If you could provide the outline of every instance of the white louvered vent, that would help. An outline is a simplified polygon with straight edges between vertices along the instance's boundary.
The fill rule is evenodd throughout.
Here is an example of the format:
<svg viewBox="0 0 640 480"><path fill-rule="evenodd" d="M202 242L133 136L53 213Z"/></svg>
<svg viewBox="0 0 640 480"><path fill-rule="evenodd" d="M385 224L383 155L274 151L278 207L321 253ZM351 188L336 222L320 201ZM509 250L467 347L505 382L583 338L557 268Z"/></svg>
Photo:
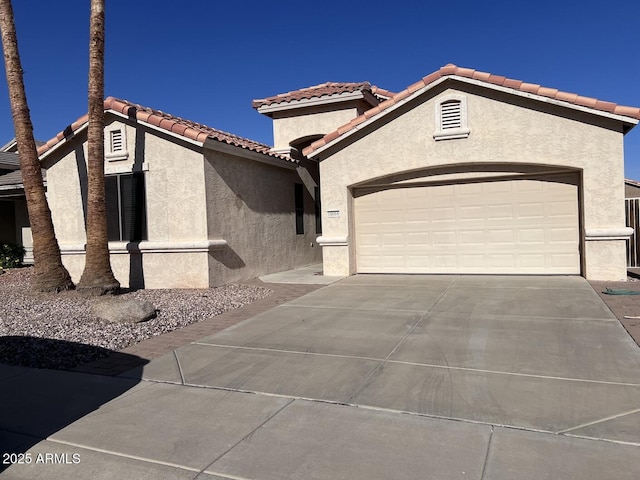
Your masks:
<svg viewBox="0 0 640 480"><path fill-rule="evenodd" d="M113 153L124 152L124 141L123 137L122 130L114 130L110 132L110 152Z"/></svg>
<svg viewBox="0 0 640 480"><path fill-rule="evenodd" d="M462 127L462 115L461 102L457 100L450 101L441 103L441 126L442 130L454 129L458 129Z"/></svg>
<svg viewBox="0 0 640 480"><path fill-rule="evenodd" d="M437 101L434 109L436 130L433 135L435 141L443 140L467 138L470 133L467 116L467 100L466 96L454 93L442 97Z"/></svg>

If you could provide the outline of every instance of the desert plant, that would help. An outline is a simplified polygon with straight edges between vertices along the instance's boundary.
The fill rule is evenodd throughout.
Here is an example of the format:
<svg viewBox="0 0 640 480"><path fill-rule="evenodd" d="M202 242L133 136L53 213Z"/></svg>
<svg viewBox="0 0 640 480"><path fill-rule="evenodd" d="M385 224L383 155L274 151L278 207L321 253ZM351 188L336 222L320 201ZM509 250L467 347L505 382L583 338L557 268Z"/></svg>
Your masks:
<svg viewBox="0 0 640 480"><path fill-rule="evenodd" d="M25 254L25 250L23 246L18 244L10 243L0 243L0 269L5 268L14 268L20 266L23 260Z"/></svg>

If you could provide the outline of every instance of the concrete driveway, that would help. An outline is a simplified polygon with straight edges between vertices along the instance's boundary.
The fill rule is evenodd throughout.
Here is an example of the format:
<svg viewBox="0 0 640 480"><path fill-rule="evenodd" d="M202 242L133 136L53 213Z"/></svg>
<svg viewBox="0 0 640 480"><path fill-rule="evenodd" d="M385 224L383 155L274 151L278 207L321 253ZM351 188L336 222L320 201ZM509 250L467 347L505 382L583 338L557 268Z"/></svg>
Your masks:
<svg viewBox="0 0 640 480"><path fill-rule="evenodd" d="M73 445L75 449L105 456L103 462L136 461L162 470L162 478L353 479L587 479L640 479L640 350L585 280L578 277L520 277L366 275L350 277L268 311L210 337L204 338L151 362L141 371L131 371L112 382L144 379L129 392L50 436L50 448Z"/></svg>

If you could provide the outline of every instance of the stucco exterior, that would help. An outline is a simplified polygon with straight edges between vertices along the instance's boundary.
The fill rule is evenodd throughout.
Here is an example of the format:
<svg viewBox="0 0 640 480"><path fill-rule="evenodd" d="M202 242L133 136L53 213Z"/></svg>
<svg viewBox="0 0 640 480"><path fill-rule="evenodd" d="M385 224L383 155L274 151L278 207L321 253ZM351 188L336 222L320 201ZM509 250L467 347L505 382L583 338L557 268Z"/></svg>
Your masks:
<svg viewBox="0 0 640 480"><path fill-rule="evenodd" d="M534 173L572 171L580 178L580 210L583 275L594 280L620 280L626 278L625 243L623 148L622 124L618 121L584 111L575 110L470 84L448 81L413 97L393 110L317 154L322 181L323 233L320 241L323 246L324 271L326 275L349 275L355 272L354 257L352 196L355 189L368 183L394 183L398 174L405 173L404 179L432 181L435 173L442 174L468 171L479 177L485 169L488 177L506 171L513 173ZM453 94L466 97L469 134L467 138L435 141L436 123L435 106L441 97Z"/></svg>
<svg viewBox="0 0 640 480"><path fill-rule="evenodd" d="M366 108L351 104L342 106L341 109L331 110L326 107L319 107L309 108L302 110L279 112L273 114L273 125L274 149L285 149L289 147L290 143L302 138L312 135L317 136L323 136L337 127L348 122L362 113Z"/></svg>
<svg viewBox="0 0 640 480"><path fill-rule="evenodd" d="M316 242L313 184L304 181L306 170L289 170L215 151L206 151L205 157L206 195L208 208L207 219L210 239L223 239L228 243L226 248L212 252L209 267L210 284L218 284L290 269L294 267L321 261L321 250ZM295 234L295 213L292 209L295 183L304 185L304 234Z"/></svg>
<svg viewBox="0 0 640 480"><path fill-rule="evenodd" d="M105 175L143 172L145 185L146 223L146 239L134 242L116 241L109 243L113 272L123 287L146 288L205 288L317 262L322 254L314 241L310 217L305 235L295 235L294 183L303 183L300 175L293 164L282 161L282 166L261 163L262 155L255 153L251 156L240 148L226 147L227 153L220 153L200 142L195 142L113 115L108 115L105 131L119 130L124 132L125 150L111 156L106 148ZM85 235L83 206L86 202L86 132L82 131L45 157L48 178L48 198L64 263L77 283L83 271ZM313 200L305 202L311 209L308 214L313 214Z"/></svg>

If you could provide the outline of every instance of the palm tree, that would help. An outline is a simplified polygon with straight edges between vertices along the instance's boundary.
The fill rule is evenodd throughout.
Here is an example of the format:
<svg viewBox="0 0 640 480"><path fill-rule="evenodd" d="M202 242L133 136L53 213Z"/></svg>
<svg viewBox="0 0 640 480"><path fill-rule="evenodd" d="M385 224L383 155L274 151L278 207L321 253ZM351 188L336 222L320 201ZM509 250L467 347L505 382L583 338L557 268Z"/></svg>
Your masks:
<svg viewBox="0 0 640 480"><path fill-rule="evenodd" d="M88 116L88 183L86 228L87 238L85 268L77 286L79 290L99 294L112 293L118 290L120 286L111 269L108 245L105 199L104 160L104 56L105 34L105 0L91 0L89 63Z"/></svg>
<svg viewBox="0 0 640 480"><path fill-rule="evenodd" d="M60 251L55 234L51 214L46 197L33 131L24 85L23 75L18 48L12 5L10 0L0 0L0 27L8 87L13 120L32 235L35 266L31 287L37 291L57 292L72 289L74 285L67 270L62 264Z"/></svg>

